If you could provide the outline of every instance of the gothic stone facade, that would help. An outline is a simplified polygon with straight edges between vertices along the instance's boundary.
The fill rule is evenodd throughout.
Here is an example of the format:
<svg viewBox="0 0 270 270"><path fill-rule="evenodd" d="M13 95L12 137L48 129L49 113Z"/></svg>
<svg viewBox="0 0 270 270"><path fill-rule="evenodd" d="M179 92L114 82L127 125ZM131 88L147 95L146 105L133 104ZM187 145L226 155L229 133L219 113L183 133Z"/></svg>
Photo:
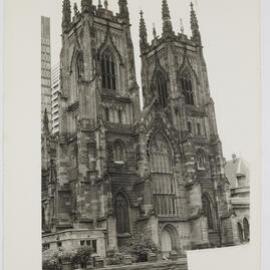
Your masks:
<svg viewBox="0 0 270 270"><path fill-rule="evenodd" d="M175 250L182 254L185 250L233 245L238 242L237 231L229 202L229 185L224 174L224 161L221 144L218 134L213 101L210 96L206 64L204 60L199 27L195 12L191 4L191 21L192 37L188 37L183 32L176 34L172 27L167 1L163 0L162 5L163 32L161 36L157 36L154 29L154 38L150 44L147 39L147 32L142 11L140 21L140 39L142 70L143 111L140 110L139 89L136 79L133 45L131 37L128 5L126 0L119 0L119 13L115 15L109 10L107 1L102 5L94 6L90 0L82 0L80 12L75 5L72 19L69 0L63 0L63 9L61 65L60 133L58 138L52 138L46 126L43 135L43 193L42 206L43 228L43 247L57 248L61 246L68 249L91 244L100 255L105 256L106 250L123 246L132 235L143 233L157 244L164 253Z"/></svg>

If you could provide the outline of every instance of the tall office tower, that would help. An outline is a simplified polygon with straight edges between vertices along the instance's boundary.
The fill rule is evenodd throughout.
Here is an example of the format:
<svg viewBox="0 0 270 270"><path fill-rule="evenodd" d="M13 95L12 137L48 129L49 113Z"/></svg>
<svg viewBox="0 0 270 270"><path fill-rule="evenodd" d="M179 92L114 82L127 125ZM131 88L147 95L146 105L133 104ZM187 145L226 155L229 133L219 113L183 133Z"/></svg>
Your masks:
<svg viewBox="0 0 270 270"><path fill-rule="evenodd" d="M45 111L47 113L49 128L51 127L51 56L50 35L50 18L42 16L41 19L41 96L41 106L41 116L43 120L44 115Z"/></svg>
<svg viewBox="0 0 270 270"><path fill-rule="evenodd" d="M59 63L53 67L52 70L52 91L51 95L52 103L52 116L51 114L52 120L52 133L53 135L57 135L59 132L59 106L60 86L60 67Z"/></svg>

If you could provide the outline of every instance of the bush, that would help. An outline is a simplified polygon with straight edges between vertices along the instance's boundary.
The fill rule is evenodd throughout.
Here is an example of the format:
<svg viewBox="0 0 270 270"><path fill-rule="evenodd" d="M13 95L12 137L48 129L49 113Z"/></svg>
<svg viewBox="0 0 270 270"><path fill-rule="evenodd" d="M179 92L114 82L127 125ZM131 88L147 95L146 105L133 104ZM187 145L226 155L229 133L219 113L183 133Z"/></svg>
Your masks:
<svg viewBox="0 0 270 270"><path fill-rule="evenodd" d="M121 248L120 251L125 254L129 254L136 257L138 263L139 262L143 262L147 261L147 255L150 253L155 253L155 254L159 253L159 250L155 243L150 239L144 236L146 235L142 234L139 234L134 237L130 238L131 239L127 241L126 245Z"/></svg>
<svg viewBox="0 0 270 270"><path fill-rule="evenodd" d="M123 260L124 254L117 252L117 250L115 249L111 249L107 251L107 261L106 259L107 265L119 265L123 263Z"/></svg>
<svg viewBox="0 0 270 270"><path fill-rule="evenodd" d="M72 263L75 264L80 264L82 268L86 268L87 264L91 258L91 256L93 253L93 248L91 247L80 247L75 253L72 259Z"/></svg>
<svg viewBox="0 0 270 270"><path fill-rule="evenodd" d="M58 253L57 252L49 251L51 250L47 250L42 253L42 266L44 270L55 270L59 269L60 266L58 257Z"/></svg>

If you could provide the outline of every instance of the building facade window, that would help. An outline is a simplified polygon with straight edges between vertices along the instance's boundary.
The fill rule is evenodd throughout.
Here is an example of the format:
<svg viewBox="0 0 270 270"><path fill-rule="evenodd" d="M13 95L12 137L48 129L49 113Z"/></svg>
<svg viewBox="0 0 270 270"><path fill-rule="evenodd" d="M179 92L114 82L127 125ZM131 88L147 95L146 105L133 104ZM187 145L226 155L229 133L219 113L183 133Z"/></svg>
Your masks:
<svg viewBox="0 0 270 270"><path fill-rule="evenodd" d="M104 51L101 57L101 64L102 84L102 88L108 90L116 90L116 66L114 57L112 53L109 49L108 49Z"/></svg>
<svg viewBox="0 0 270 270"><path fill-rule="evenodd" d="M212 204L208 195L203 195L202 201L203 205L203 209L207 219L208 226L208 230L214 230L214 223L213 212L213 208Z"/></svg>
<svg viewBox="0 0 270 270"><path fill-rule="evenodd" d="M121 125L123 121L122 116L122 111L120 110L118 110L118 121Z"/></svg>
<svg viewBox="0 0 270 270"><path fill-rule="evenodd" d="M197 132L198 136L199 136L203 135L201 133L201 127L200 123L197 123Z"/></svg>
<svg viewBox="0 0 270 270"><path fill-rule="evenodd" d="M169 144L165 137L160 134L155 134L150 143L150 165L153 182L153 187L154 203L157 214L161 216L172 216L176 215L175 196L176 198L175 190L176 190L173 176L172 155L172 149Z"/></svg>
<svg viewBox="0 0 270 270"><path fill-rule="evenodd" d="M193 89L191 77L188 73L184 73L181 77L180 82L181 80L181 86L185 99L185 103L190 105L194 105L194 102Z"/></svg>
<svg viewBox="0 0 270 270"><path fill-rule="evenodd" d="M116 221L117 233L119 234L130 233L129 213L129 207L128 202L124 195L120 193L116 197L115 207L116 217Z"/></svg>
<svg viewBox="0 0 270 270"><path fill-rule="evenodd" d="M109 108L105 108L105 119L108 123L110 120L110 112Z"/></svg>
<svg viewBox="0 0 270 270"><path fill-rule="evenodd" d="M123 142L119 140L118 140L114 142L113 149L113 158L115 163L121 163L121 164L125 162L126 157L125 146Z"/></svg>
<svg viewBox="0 0 270 270"><path fill-rule="evenodd" d="M157 71L154 77L152 88L157 94L158 98L158 102L164 109L167 105L168 99L168 90L166 76L161 71Z"/></svg>
<svg viewBox="0 0 270 270"><path fill-rule="evenodd" d="M192 125L190 121L187 122L188 132L191 133L192 133Z"/></svg>
<svg viewBox="0 0 270 270"><path fill-rule="evenodd" d="M97 251L97 240L80 240L80 246L83 247L88 246L86 247L91 247L93 248L93 252L96 253Z"/></svg>
<svg viewBox="0 0 270 270"><path fill-rule="evenodd" d="M43 251L50 249L50 244L48 243L46 243L42 245Z"/></svg>
<svg viewBox="0 0 270 270"><path fill-rule="evenodd" d="M244 240L248 242L250 239L250 232L249 223L247 219L245 218L244 217L243 224L243 230Z"/></svg>
<svg viewBox="0 0 270 270"><path fill-rule="evenodd" d="M196 155L197 165L197 169L202 170L206 169L205 168L206 163L206 159L205 152L201 149L197 151Z"/></svg>
<svg viewBox="0 0 270 270"><path fill-rule="evenodd" d="M238 230L238 235L240 243L243 243L244 241L243 233L243 229L241 223L239 223L237 224Z"/></svg>

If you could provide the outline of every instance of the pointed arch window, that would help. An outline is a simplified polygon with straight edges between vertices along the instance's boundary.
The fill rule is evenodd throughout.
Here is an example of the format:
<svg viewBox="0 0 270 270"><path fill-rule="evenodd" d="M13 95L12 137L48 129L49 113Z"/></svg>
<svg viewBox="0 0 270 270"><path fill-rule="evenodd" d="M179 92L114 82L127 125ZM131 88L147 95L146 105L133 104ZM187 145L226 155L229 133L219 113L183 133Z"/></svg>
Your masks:
<svg viewBox="0 0 270 270"><path fill-rule="evenodd" d="M117 233L119 234L130 233L129 213L129 209L128 202L124 195L121 193L116 196L115 208L116 214L116 221Z"/></svg>
<svg viewBox="0 0 270 270"><path fill-rule="evenodd" d="M190 105L194 105L194 101L193 88L191 77L189 73L185 72L186 73L183 73L180 80L181 82L181 86L185 99L185 103Z"/></svg>
<svg viewBox="0 0 270 270"><path fill-rule="evenodd" d="M212 204L208 195L203 195L202 201L203 205L203 209L205 214L207 218L208 228L210 230L214 230L214 226L213 209Z"/></svg>
<svg viewBox="0 0 270 270"><path fill-rule="evenodd" d="M150 166L153 182L153 186L154 203L155 209L157 214L161 216L175 216L177 211L176 206L176 194L175 192L176 188L176 184L172 174L173 170L172 157L172 149L169 143L164 136L158 133L154 135L150 142Z"/></svg>
<svg viewBox="0 0 270 270"><path fill-rule="evenodd" d="M102 88L108 90L116 90L116 66L115 59L112 53L109 49L108 49L104 51L101 56L101 64L102 84Z"/></svg>
<svg viewBox="0 0 270 270"><path fill-rule="evenodd" d="M114 162L116 163L123 164L125 161L126 157L125 146L123 142L119 140L118 140L114 143L113 150L113 154Z"/></svg>
<svg viewBox="0 0 270 270"><path fill-rule="evenodd" d="M197 162L197 166L198 170L204 170L205 168L206 162L206 158L205 153L201 148L199 151L198 149L196 156Z"/></svg>
<svg viewBox="0 0 270 270"><path fill-rule="evenodd" d="M241 223L239 223L237 224L238 230L238 235L240 243L243 243L244 239L243 234L243 229Z"/></svg>
<svg viewBox="0 0 270 270"><path fill-rule="evenodd" d="M247 219L245 218L244 217L243 224L243 230L244 240L248 242L250 239L250 232L249 223Z"/></svg>
<svg viewBox="0 0 270 270"><path fill-rule="evenodd" d="M152 88L157 92L158 97L158 101L160 105L164 108L167 106L168 99L168 95L167 82L166 77L163 72L159 71L157 71L155 75Z"/></svg>
<svg viewBox="0 0 270 270"><path fill-rule="evenodd" d="M76 59L77 75L78 78L82 78L84 71L84 64L83 53L81 52L79 52Z"/></svg>

